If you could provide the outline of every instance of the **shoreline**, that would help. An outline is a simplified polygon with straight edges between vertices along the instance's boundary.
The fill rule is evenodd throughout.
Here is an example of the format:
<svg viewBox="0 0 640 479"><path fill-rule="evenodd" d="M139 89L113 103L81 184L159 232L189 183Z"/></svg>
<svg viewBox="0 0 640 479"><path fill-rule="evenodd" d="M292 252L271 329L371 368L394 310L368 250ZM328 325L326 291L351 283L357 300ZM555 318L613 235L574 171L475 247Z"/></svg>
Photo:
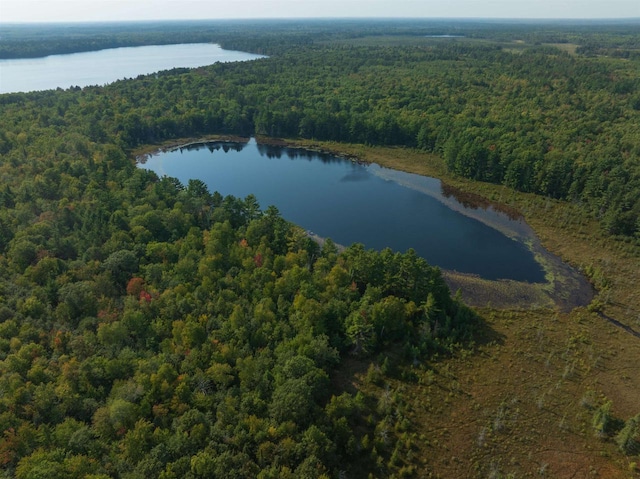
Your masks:
<svg viewBox="0 0 640 479"><path fill-rule="evenodd" d="M356 154L334 148L328 148L311 142L256 136L255 141L260 145L295 148L331 155L367 165L375 165L389 172L389 179L408 188L413 188L436 199L449 208L499 231L507 237L523 243L533 255L535 260L544 269L546 281L542 283L532 283L510 280L487 280L477 275L442 269L443 276L452 292L460 291L463 301L470 306L513 310L522 309L557 309L562 312L568 312L576 308L586 306L593 300L596 292L586 277L579 271L543 246L537 233L525 220L523 214L516 209L452 185L437 176L430 176L440 181L450 193L444 199L425 189L393 177L408 173L424 177L428 176L364 159ZM230 135L213 135L205 137L175 140L158 145L147 145L132 152L136 161L143 164L150 157L159 152L173 151L193 146L219 142L238 143L248 143L252 138ZM517 230L511 224L489 221L478 210L492 209L511 217L517 217L519 226ZM326 239L305 229L305 234L321 246ZM346 246L335 244L341 252ZM380 172L373 172L379 176L388 177ZM465 207L466 202L471 203L470 207ZM459 195L464 201L458 200Z"/></svg>

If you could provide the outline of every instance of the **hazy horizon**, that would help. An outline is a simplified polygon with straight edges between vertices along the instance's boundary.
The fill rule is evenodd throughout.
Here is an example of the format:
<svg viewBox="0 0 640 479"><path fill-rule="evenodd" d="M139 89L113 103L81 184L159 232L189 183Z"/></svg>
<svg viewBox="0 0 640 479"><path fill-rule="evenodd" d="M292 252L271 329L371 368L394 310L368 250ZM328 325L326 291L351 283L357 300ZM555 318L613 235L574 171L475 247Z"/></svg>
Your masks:
<svg viewBox="0 0 640 479"><path fill-rule="evenodd" d="M232 3L218 0L128 0L3 0L0 6L0 23L65 23L191 20L325 19L352 18L386 19L481 20L631 20L640 18L640 2L636 0L613 0L606 2L587 0L540 0L536 2L512 0L437 0L272 0L268 1L248 0L237 0Z"/></svg>
<svg viewBox="0 0 640 479"><path fill-rule="evenodd" d="M227 18L185 18L102 20L79 20L17 21L0 21L0 25L12 26L29 25L72 25L146 23L192 23L222 22L297 21L316 21L346 21L350 20L367 21L413 21L455 22L476 23L521 23L525 24L548 23L573 23L584 24L591 23L598 24L631 23L640 25L640 15L636 17L586 18L541 17L537 18L499 17L249 17Z"/></svg>

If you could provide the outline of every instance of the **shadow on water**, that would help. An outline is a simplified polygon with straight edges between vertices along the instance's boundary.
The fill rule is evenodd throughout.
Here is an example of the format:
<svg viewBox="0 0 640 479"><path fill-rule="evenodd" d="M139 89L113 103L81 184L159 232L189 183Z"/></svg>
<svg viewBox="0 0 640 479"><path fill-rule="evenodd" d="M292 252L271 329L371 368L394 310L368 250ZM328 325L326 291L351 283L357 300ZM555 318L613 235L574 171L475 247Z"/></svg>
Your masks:
<svg viewBox="0 0 640 479"><path fill-rule="evenodd" d="M511 279L488 280L478 275L443 269L445 279L452 291L461 291L462 298L467 304L480 307L490 306L502 309L527 309L556 308L564 312L589 304L594 296L593 287L583 274L546 250L533 230L518 211L511 207L494 202L475 194L464 192L441 181L384 168L379 167L373 170L375 174L426 194L441 202L451 209L480 222L525 245L533 255L537 264L542 268L544 276L543 281L519 281Z"/></svg>
<svg viewBox="0 0 640 479"><path fill-rule="evenodd" d="M471 193L466 192L442 182L441 185L441 189L442 195L446 198L452 198L454 199L468 209L474 209L493 210L506 215L511 220L523 220L523 215L515 209L508 206L493 202L481 196Z"/></svg>
<svg viewBox="0 0 640 479"><path fill-rule="evenodd" d="M156 161L156 172L188 180L188 174L210 182L212 192L223 186L230 189L222 194L249 194L237 188L245 188L249 192L260 192L259 201L276 205L287 219L343 243L362 242L378 250L389 246L399 251L413 248L433 264L440 264L452 292L460 289L466 304L513 309L532 308L558 308L564 311L588 304L594 295L591 286L583 275L544 249L536 235L516 210L449 186L439 180L381 167L375 164L366 164L331 153L292 147L277 141L265 142L238 138L227 141L196 141L180 145L139 159L143 165L149 157L164 155ZM170 159L170 153L204 150L210 152L241 153L243 157L214 161L207 157ZM449 210L478 222L465 222ZM312 164L303 168L295 160L306 160ZM457 268L456 264L486 270ZM274 162L259 162L260 157L270 159ZM211 173L216 168L227 168L222 172ZM332 168L318 168L319 162ZM435 236L439 244L427 238ZM441 261L449 261L452 266L447 266ZM146 168L155 169L149 163Z"/></svg>

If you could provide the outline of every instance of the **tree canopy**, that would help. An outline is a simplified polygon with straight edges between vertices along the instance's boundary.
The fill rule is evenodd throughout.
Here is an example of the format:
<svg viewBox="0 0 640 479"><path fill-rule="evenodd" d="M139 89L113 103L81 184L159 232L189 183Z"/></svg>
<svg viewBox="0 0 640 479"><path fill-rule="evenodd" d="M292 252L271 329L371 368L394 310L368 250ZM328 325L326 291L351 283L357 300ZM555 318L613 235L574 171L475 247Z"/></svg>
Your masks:
<svg viewBox="0 0 640 479"><path fill-rule="evenodd" d="M326 23L314 22L297 29L289 23L265 23L252 34L239 35L239 24L218 29L200 26L211 37L224 39L223 46L272 54L270 58L239 64L218 64L192 71L180 69L80 91L4 95L1 100L3 116L16 114L25 121L5 121L0 139L0 152L21 155L24 142L70 129L80 134L75 144L116 142L123 150L168 139L218 133L316 139L419 148L441 154L451 172L473 179L498 183L523 191L576 202L600 220L607 233L637 239L640 204L638 133L640 106L637 48L638 34L633 25L601 26L589 33L579 25L567 30L556 26L543 32L531 27L467 25L456 31L465 38L424 38L424 32L453 32L449 23L339 23L332 31ZM584 50L595 44L613 55L598 56L561 50L573 40ZM46 189L45 182L56 178L41 176L37 187ZM202 32L194 26L193 30L175 28L175 32ZM373 27L384 28L374 36ZM2 197L10 201L6 187Z"/></svg>
<svg viewBox="0 0 640 479"><path fill-rule="evenodd" d="M341 24L331 35L321 23L280 37L266 27L252 35L226 33L226 46L264 51L272 57L244 64L219 64L193 70L174 70L106 86L0 96L0 427L0 461L7 476L32 477L339 477L342 472L401 474L402 452L412 449L405 433L410 429L391 391L378 401L363 394L343 391L331 381L336 367L348 358L394 353L414 364L472 338L475 315L451 296L440 272L412 252L373 252L355 244L339 254L329 241L322 249L270 206L263 211L255 198L222 197L195 179L187 184L137 168L129 153L138 145L215 133L311 138L418 148L441 154L452 173L580 203L598 219L607 232L637 242L640 225L640 161L637 33L517 31L529 40L584 41L575 55L544 45L515 48L513 28L495 28L490 43L482 26L468 31L469 41L424 39L425 29L410 22L390 32L391 40L372 33L378 27ZM37 43L9 44L22 54ZM73 52L82 49L75 40L64 45ZM367 375L374 382L380 373L374 365Z"/></svg>

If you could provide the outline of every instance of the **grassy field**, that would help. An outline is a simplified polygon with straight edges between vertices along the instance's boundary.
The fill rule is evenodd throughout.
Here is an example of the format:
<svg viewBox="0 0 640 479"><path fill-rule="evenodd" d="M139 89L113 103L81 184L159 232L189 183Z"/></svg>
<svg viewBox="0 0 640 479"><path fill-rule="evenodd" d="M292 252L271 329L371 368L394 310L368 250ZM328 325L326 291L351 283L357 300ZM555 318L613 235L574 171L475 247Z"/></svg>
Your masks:
<svg viewBox="0 0 640 479"><path fill-rule="evenodd" d="M548 44L544 44L546 45L555 47L572 55L575 55L578 47L579 45L571 43L550 43Z"/></svg>
<svg viewBox="0 0 640 479"><path fill-rule="evenodd" d="M516 192L500 186L450 177L439 157L416 151L392 148L368 148L360 145L302 142L301 146L324 149L404 171L437 177L459 189L500 203L521 212L546 249L588 276L597 290L591 305L565 312L540 289L520 284L462 279L458 286L477 289L464 296L476 304L485 303L491 306L476 309L484 321L484 330L476 345L462 350L456 357L441 359L418 369L416 382L388 378L386 388L402 391L415 439L411 462L416 465L415 477L494 477L623 478L640 476L636 464L640 458L623 456L610 436L597 435L592 423L595 411L608 400L612 400L612 413L615 418L625 420L640 413L640 376L637 365L640 359L640 250L632 244L603 235L597 223L572 204ZM362 373L352 373L351 381L365 390L373 389Z"/></svg>
<svg viewBox="0 0 640 479"><path fill-rule="evenodd" d="M395 409L395 415L409 425L394 432L405 447L391 458L398 476L433 478L629 478L640 477L640 457L621 454L611 434L598 434L592 423L595 412L610 399L612 403L611 413L616 420L626 420L640 413L640 270L640 250L634 244L602 235L597 222L583 213L576 205L513 191L497 185L474 182L450 176L437 156L406 149L302 141L286 143L325 151L413 173L437 177L458 190L497 202L509 210L520 212L538 236L541 245L569 265L587 275L597 292L588 307L566 308L561 299L573 286L561 282L554 285L555 293L549 291L552 281L544 285L489 281L446 273L450 285L461 288L464 298L475 307L484 322L474 344L465 346L453 357L441 357L415 367L399 364L396 373L387 375L373 383L368 372L384 358L365 361L348 358L333 379L336 387L353 392L359 390L372 399Z"/></svg>

